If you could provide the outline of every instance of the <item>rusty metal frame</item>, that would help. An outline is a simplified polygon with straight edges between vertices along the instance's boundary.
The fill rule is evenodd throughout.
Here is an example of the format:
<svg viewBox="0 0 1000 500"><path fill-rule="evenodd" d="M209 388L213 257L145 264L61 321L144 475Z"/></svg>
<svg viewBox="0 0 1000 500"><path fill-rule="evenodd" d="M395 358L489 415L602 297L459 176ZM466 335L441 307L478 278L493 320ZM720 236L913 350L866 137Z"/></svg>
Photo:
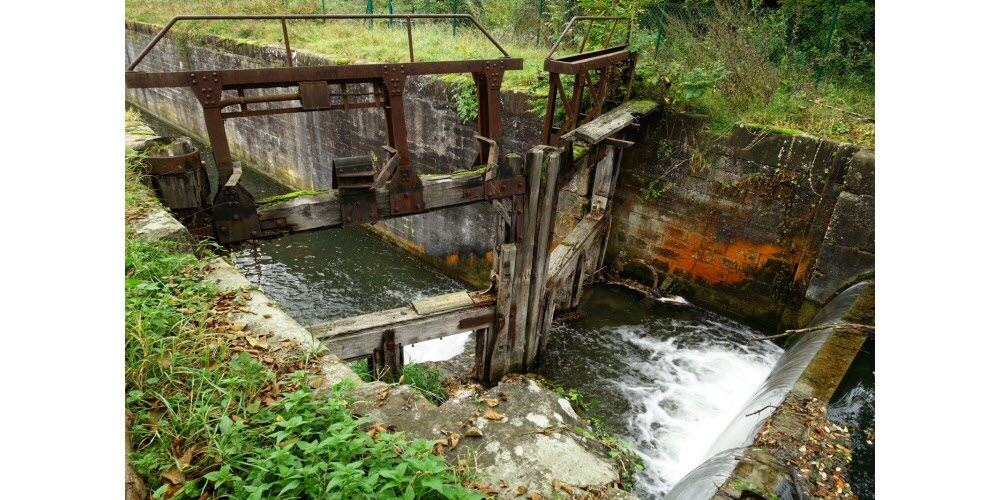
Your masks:
<svg viewBox="0 0 1000 500"><path fill-rule="evenodd" d="M523 69L523 59L511 57L472 15L464 14L354 15L330 14L326 15L193 15L177 16L170 20L126 68L125 79L127 88L189 87L202 106L210 144L219 174L219 188L215 203L241 204L223 209L224 220L216 219L216 235L220 242L229 243L255 237L262 233L256 214L250 210L254 199L239 186L224 124L226 119L288 113L373 108L382 108L385 116L388 149L394 151L385 168L392 168L389 186L391 216L422 212L425 208L422 184L410 161L403 101L406 79L411 76L456 73L471 73L476 84L479 110L478 134L502 145L500 87L505 71ZM136 70L147 55L179 21L258 20L280 21L282 28L286 67L246 69L225 69L147 73ZM288 36L288 20L347 20L396 19L406 21L409 62L296 67ZM504 56L494 59L443 61L416 61L413 48L412 21L418 19L452 19L470 21ZM477 161L481 164L489 159L490 146L482 142ZM348 93L349 84L371 85L371 91ZM294 92L264 94L264 89L293 88ZM270 106L298 101L300 106Z"/></svg>
<svg viewBox="0 0 1000 500"><path fill-rule="evenodd" d="M544 63L544 69L549 72L549 91L543 128L542 143L557 147L566 133L594 119L605 111L606 104L613 101L616 105L627 101L630 97L638 52L627 50L631 40L632 23L629 18L618 16L575 16L569 22L550 50ZM588 21L587 29L579 49L574 53L558 57L553 57L576 21ZM602 47L596 50L584 51L594 22L612 22L613 26ZM626 41L622 44L611 46L611 41L621 21L627 24ZM572 94L568 94L561 79L561 75L573 75ZM561 124L556 124L556 109L561 104L566 116ZM582 110L584 92L589 93L592 103L589 109Z"/></svg>

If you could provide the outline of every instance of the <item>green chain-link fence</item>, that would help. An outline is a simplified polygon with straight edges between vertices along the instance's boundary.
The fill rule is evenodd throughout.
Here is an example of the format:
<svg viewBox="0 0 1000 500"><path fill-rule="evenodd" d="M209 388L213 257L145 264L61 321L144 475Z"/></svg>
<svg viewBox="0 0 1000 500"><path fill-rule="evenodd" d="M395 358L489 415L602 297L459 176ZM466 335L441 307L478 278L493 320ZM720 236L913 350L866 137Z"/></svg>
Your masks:
<svg viewBox="0 0 1000 500"><path fill-rule="evenodd" d="M633 47L643 51L643 58L654 58L662 62L690 59L690 52L707 43L733 44L752 43L763 45L771 64L797 68L811 74L817 84L823 79L849 79L867 83L874 83L874 0L782 0L777 7L762 7L759 2L698 3L679 1L662 1L642 2L623 0L612 2L597 0L321 0L320 7L324 12L355 13L455 13L472 14L499 40L505 44L547 47L556 39L573 15L629 15L635 22L632 33ZM456 36L465 28L464 22L454 21L440 25ZM610 25L594 26L596 38L602 38L610 29ZM570 33L570 40L582 38L582 33ZM402 24L389 20L385 24L390 27ZM285 0L290 4L313 0Z"/></svg>

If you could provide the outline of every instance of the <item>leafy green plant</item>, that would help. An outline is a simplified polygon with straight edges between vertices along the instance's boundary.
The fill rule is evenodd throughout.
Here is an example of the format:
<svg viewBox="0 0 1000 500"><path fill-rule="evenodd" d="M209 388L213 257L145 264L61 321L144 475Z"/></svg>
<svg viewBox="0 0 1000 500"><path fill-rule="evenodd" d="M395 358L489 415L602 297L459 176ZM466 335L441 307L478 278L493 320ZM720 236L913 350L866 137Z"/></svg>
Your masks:
<svg viewBox="0 0 1000 500"><path fill-rule="evenodd" d="M452 89L451 96L457 107L457 112L462 122L467 124L476 122L478 115L478 99L475 84L470 80L463 79L456 83Z"/></svg>
<svg viewBox="0 0 1000 500"><path fill-rule="evenodd" d="M442 404L448 397L441 380L440 371L436 367L420 363L403 365L402 372L404 383L411 385L422 393L432 402L436 404Z"/></svg>

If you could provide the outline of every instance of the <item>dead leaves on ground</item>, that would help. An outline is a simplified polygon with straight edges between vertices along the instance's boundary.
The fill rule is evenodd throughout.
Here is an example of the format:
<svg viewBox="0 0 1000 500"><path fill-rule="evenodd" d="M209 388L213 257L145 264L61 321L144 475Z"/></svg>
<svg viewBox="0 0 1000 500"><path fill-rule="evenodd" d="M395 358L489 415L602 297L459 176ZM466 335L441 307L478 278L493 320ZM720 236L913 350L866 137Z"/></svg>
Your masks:
<svg viewBox="0 0 1000 500"><path fill-rule="evenodd" d="M503 420L504 416L501 414L492 410L487 410L482 416L489 420L498 421Z"/></svg>
<svg viewBox="0 0 1000 500"><path fill-rule="evenodd" d="M852 459L851 439L848 427L836 425L829 420L826 404L817 399L812 398L788 402L779 407L767 420L752 447L764 449L786 462L789 470L794 472L811 491L805 492L809 498L832 499L857 499L847 480L847 471ZM773 424L776 419L790 418L805 426L807 432L804 439L799 435L791 435L781 431Z"/></svg>

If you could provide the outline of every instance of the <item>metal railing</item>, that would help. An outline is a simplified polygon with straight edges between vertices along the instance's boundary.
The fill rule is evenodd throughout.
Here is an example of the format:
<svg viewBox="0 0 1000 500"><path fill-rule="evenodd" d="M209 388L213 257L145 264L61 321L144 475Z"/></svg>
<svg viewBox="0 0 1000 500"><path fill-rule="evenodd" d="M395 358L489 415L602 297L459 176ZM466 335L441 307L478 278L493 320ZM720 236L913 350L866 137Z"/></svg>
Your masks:
<svg viewBox="0 0 1000 500"><path fill-rule="evenodd" d="M603 48L608 48L620 21L626 21L627 27L626 40L623 45L628 45L631 40L632 23L630 18L622 16L574 16L570 20L566 27L555 42L545 59L552 59L553 54L555 53L566 36L577 21L589 21L587 28L579 49L577 53L582 53L586 47L593 25L595 21L614 21L611 30L605 40Z"/></svg>
<svg viewBox="0 0 1000 500"><path fill-rule="evenodd" d="M288 34L287 21L292 20L372 20L376 19L397 20L405 20L407 29L409 57L411 62L415 62L412 33L412 19L450 19L456 22L460 20L466 20L470 22L502 53L504 58L510 58L509 54L485 28L470 14L407 14L403 15L391 14L296 14L294 15L183 15L174 17L161 29L138 55L132 63L127 66L126 71L134 71L137 66L172 28L179 21L243 20L277 20L281 22L286 56L286 63L288 67L293 67L294 63Z"/></svg>

